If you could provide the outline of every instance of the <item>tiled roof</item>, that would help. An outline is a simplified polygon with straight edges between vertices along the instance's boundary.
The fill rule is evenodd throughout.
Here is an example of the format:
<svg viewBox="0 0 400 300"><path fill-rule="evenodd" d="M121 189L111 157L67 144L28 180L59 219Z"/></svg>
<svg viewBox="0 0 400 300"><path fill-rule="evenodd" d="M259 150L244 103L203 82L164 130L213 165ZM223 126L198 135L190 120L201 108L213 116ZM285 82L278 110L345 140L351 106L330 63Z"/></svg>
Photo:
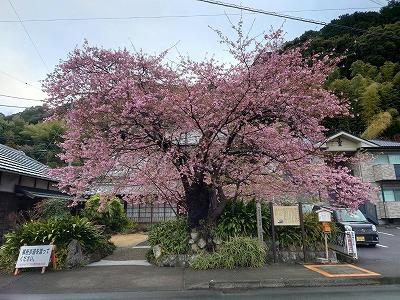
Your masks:
<svg viewBox="0 0 400 300"><path fill-rule="evenodd" d="M400 147L400 142L389 141L383 140L378 140L374 139L372 140L368 140L371 142L376 144L381 147Z"/></svg>
<svg viewBox="0 0 400 300"><path fill-rule="evenodd" d="M2 144L0 144L0 171L7 171L13 173L24 175L32 177L45 179L50 180L55 180L50 177L48 173L50 169L49 167L39 162L32 158L27 156L24 152L17 150Z"/></svg>
<svg viewBox="0 0 400 300"><path fill-rule="evenodd" d="M20 186L16 185L15 190L17 193L21 193L28 197L32 199L37 198L51 198L56 199L69 200L73 197L69 195L58 191L41 189L29 187Z"/></svg>

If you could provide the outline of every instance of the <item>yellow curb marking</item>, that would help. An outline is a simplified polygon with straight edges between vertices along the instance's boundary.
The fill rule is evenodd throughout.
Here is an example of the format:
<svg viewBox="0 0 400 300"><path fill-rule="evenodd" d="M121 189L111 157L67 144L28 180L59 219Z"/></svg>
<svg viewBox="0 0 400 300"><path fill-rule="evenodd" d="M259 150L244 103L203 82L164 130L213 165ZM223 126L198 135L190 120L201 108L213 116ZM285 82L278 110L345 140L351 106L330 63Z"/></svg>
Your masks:
<svg viewBox="0 0 400 300"><path fill-rule="evenodd" d="M357 277L376 276L380 276L381 274L367 270L363 268L349 264L339 264L341 265L335 264L328 264L324 265L304 265L304 267L321 274L325 276L326 277L334 278L341 277ZM364 272L362 273L352 273L336 274L332 274L328 272L321 269L321 267L326 267L324 266L348 267Z"/></svg>

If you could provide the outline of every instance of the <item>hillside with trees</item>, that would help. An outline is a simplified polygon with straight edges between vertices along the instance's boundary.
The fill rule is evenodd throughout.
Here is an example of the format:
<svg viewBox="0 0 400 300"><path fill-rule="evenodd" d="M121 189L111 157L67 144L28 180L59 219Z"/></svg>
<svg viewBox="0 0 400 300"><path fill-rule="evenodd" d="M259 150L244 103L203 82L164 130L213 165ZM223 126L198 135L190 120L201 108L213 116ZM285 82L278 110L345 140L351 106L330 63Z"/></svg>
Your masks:
<svg viewBox="0 0 400 300"><path fill-rule="evenodd" d="M342 59L335 70L329 77L326 83L326 87L334 92L337 96L349 99L354 118L348 117L326 121L326 126L333 132L344 130L368 138L381 138L400 139L400 133L400 46L400 3L396 1L391 1L378 12L359 12L343 15L318 31L309 31L284 46L288 48L305 45L304 56L330 53ZM356 28L353 31L348 27Z"/></svg>
<svg viewBox="0 0 400 300"><path fill-rule="evenodd" d="M0 143L23 151L29 156L39 161L52 167L61 166L62 163L57 156L61 149L57 146L61 139L64 130L62 122L57 120L44 122L46 115L42 106L37 106L35 107L29 108L20 113L9 116L0 115Z"/></svg>

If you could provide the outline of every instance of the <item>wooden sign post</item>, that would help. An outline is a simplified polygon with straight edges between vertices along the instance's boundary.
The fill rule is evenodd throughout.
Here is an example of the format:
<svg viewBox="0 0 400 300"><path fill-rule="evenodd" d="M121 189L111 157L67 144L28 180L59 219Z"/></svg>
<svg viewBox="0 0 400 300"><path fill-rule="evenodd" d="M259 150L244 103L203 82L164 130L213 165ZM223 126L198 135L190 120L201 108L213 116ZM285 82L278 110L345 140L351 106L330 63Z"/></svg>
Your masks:
<svg viewBox="0 0 400 300"><path fill-rule="evenodd" d="M321 222L322 230L324 234L325 250L325 257L326 261L329 261L328 241L328 234L331 233L331 226L330 224L332 211L324 208L322 208L316 211L318 215L319 222Z"/></svg>
<svg viewBox="0 0 400 300"><path fill-rule="evenodd" d="M258 239L262 244L263 242L263 236L264 230L263 232L262 217L261 203L260 202L256 202L256 209L257 225L257 229Z"/></svg>
<svg viewBox="0 0 400 300"><path fill-rule="evenodd" d="M270 202L271 217L272 221L271 223L272 233L272 240L273 246L272 246L274 262L276 262L275 236L275 226L299 226L301 231L303 256L303 260L306 261L306 252L305 233L303 215L302 207L302 203L300 201L298 205L286 206L274 206L272 202Z"/></svg>

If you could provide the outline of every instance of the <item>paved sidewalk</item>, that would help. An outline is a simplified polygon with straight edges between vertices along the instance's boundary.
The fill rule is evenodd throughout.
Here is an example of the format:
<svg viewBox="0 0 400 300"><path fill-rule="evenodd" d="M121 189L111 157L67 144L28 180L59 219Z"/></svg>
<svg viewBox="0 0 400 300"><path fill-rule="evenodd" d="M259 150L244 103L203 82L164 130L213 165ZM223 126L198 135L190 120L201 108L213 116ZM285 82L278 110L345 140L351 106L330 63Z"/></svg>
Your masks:
<svg viewBox="0 0 400 300"><path fill-rule="evenodd" d="M17 277L0 275L0 289L2 293L19 293L23 294L32 293L36 294L47 293L74 293L148 291L178 291L196 289L207 289L212 288L216 289L239 288L273 287L296 286L321 286L344 285L379 284L379 280L375 278L338 278L327 278L300 265L272 265L257 269L244 269L199 271L181 268L160 268L152 266L111 266L85 267L75 270L40 273L40 271L24 272Z"/></svg>
<svg viewBox="0 0 400 300"><path fill-rule="evenodd" d="M91 267L106 266L151 266L146 260L146 254L149 250L149 246L146 246L147 240L147 235L136 233L138 234L120 235L114 235L112 239L114 243L117 247L115 251L110 255L97 262L87 265ZM126 240L123 239L126 237Z"/></svg>

